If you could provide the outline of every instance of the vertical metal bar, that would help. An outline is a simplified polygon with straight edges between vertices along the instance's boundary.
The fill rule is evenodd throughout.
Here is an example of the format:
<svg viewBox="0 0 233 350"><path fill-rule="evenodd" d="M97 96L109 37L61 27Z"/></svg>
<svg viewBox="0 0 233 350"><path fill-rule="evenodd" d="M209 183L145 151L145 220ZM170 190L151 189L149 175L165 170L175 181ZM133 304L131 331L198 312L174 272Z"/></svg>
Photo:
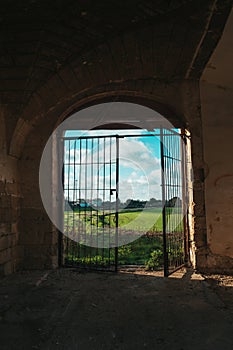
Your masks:
<svg viewBox="0 0 233 350"><path fill-rule="evenodd" d="M183 215L183 225L184 253L184 261L186 265L189 263L188 244L189 237L188 236L188 221L187 223L188 215L188 205L187 201L188 197L187 178L187 162L186 151L187 153L186 145L187 143L185 129L183 129L185 128L181 129L181 156L182 172L181 177L182 175L182 205L183 211L182 209Z"/></svg>
<svg viewBox="0 0 233 350"><path fill-rule="evenodd" d="M109 213L111 213L112 207L112 194L111 190L112 174L112 168L111 170L112 164L112 137L110 137L109 140L110 141L109 148L110 146L109 153L109 175L110 179L109 182L110 200L109 209ZM111 219L112 215L109 215L109 245L108 254L109 268L111 264L111 249L110 245L111 239L111 234L112 230L111 223Z"/></svg>
<svg viewBox="0 0 233 350"><path fill-rule="evenodd" d="M58 138L56 139L56 143L58 150L58 174L60 174L60 170L62 170L62 185L63 193L60 193L60 198L63 195L64 197L64 151L65 143L63 139ZM63 264L63 248L64 250L63 241L63 234L59 229L58 232L58 267L61 267ZM59 207L62 211L58 213L60 218L62 221L59 226L64 228L64 212L65 210L64 199L61 208Z"/></svg>
<svg viewBox="0 0 233 350"><path fill-rule="evenodd" d="M93 166L94 164L93 159L94 143L94 139L91 139L91 160L90 164L91 170L90 174L91 178L91 183L90 200L91 210L90 215L90 219L91 237L91 245L92 247L93 233L93 212L94 214L93 207L93 189L94 185L93 180L94 175L93 170ZM91 249L91 262L92 260L92 255L93 249Z"/></svg>
<svg viewBox="0 0 233 350"><path fill-rule="evenodd" d="M115 272L117 272L118 268L118 238L119 230L118 232L119 220L119 201L118 203L119 197L119 138L120 137L116 136L116 216L115 223L116 221L115 236Z"/></svg>
<svg viewBox="0 0 233 350"><path fill-rule="evenodd" d="M160 128L160 133L161 133L160 137L160 141L161 161L161 168L162 196L162 215L163 235L163 246L164 266L164 276L167 277L169 273L168 268L168 261L167 246L166 227L166 210L165 206L166 202L165 180L165 171L164 150L164 143L163 128Z"/></svg>
<svg viewBox="0 0 233 350"><path fill-rule="evenodd" d="M172 159L171 158L171 143L172 135L171 137L171 132L169 129L168 135L164 137L164 141L166 146L165 165L164 167L165 175L167 175L167 181L165 189L166 191L165 193L167 206L165 206L166 220L166 239L167 251L168 271L168 275L169 273L171 262L171 253L173 242L173 223L171 217L171 212L172 210L170 206L170 199L172 198L173 190L172 185L171 187L172 182L173 166L174 164Z"/></svg>
<svg viewBox="0 0 233 350"><path fill-rule="evenodd" d="M67 160L64 165L64 181L65 185L66 193L67 194L68 187L69 185L67 181L68 180L67 178L68 174L65 171L67 164ZM66 254L65 252L67 258L69 254L69 240L68 233L66 236L66 248L65 246ZM64 220L65 222L65 226L66 234L67 232L69 223L69 212L71 210L67 210L69 211L66 213L66 220ZM72 209L69 204L69 195L67 195L68 209L70 208ZM66 146L67 144L67 139L66 141ZM69 153L69 150L68 151Z"/></svg>
<svg viewBox="0 0 233 350"><path fill-rule="evenodd" d="M87 252L87 248L86 244L87 238L87 165L87 157L88 145L88 141L86 138L85 147L85 173L84 188L85 198L83 207L84 209L84 214L85 232L85 240L84 249L85 265L88 265Z"/></svg>
<svg viewBox="0 0 233 350"><path fill-rule="evenodd" d="M81 219L80 207L81 199L81 195L82 177L82 141L83 140L79 139L79 191L78 208L78 252L77 250L78 258L78 262L80 262L81 254L81 248L80 244L81 238L80 240L80 235L82 235L83 227L83 225Z"/></svg>
<svg viewBox="0 0 233 350"><path fill-rule="evenodd" d="M185 133L186 137L185 149L186 157L186 183L187 203L187 212L186 210L187 216L187 248L188 261L187 263L189 267L190 263L190 254L191 250L190 241L190 215L192 212L190 213L190 205L192 201L193 186L192 183L193 182L191 170L191 151L190 149L191 145L191 141L187 134L187 130Z"/></svg>
<svg viewBox="0 0 233 350"><path fill-rule="evenodd" d="M170 130L166 130L167 135L163 137L163 146L165 143L164 156L164 164L165 186L165 209L166 231L166 245L167 267L167 276L169 273L169 269L171 261L170 262L171 253L170 255L172 244L172 231L171 212L171 208L169 205L169 201L171 197L171 187L170 185L172 181L171 176L173 164L170 153L171 147L170 148L171 138L171 132Z"/></svg>
<svg viewBox="0 0 233 350"><path fill-rule="evenodd" d="M71 142L69 139L68 154L68 199L70 202L70 172L71 162L70 158ZM67 244L68 248L68 255L71 255L71 260L73 264L73 247L72 242L70 238L68 238ZM71 226L71 215L73 215L73 213L67 213L67 225L68 233ZM73 206L72 208L72 212L74 210ZM69 235L67 236L69 237Z"/></svg>
<svg viewBox="0 0 233 350"><path fill-rule="evenodd" d="M177 150L177 136L172 133L172 131L171 130L171 134L169 137L169 156L171 153L171 157L170 182L170 193L169 200L175 197L177 193L178 185L178 177L175 171L178 161L177 162L178 157ZM176 265L176 251L177 235L176 230L177 220L177 216L175 213L175 209L173 206L172 200L171 202L170 214L171 226L172 226L170 232L171 240L169 261L170 263L169 265L170 269L175 267Z"/></svg>
<svg viewBox="0 0 233 350"><path fill-rule="evenodd" d="M180 153L181 155L180 148L180 136L174 135L175 151L174 158L175 168L174 174L176 187L174 192L174 196L178 198L179 194L180 196L180 191L182 191L181 176L181 158ZM182 247L183 243L180 238L182 230L182 228L178 227L179 221L180 209L176 208L175 224L174 229L175 227L174 234L174 243L173 248L174 252L173 263L173 269L175 266L175 268L181 265L181 261L180 250L182 251Z"/></svg>
<svg viewBox="0 0 233 350"><path fill-rule="evenodd" d="M76 142L78 141L74 140L73 146L74 152L73 169L73 187L72 185L73 193L73 204L74 202L76 207L76 202L75 200L77 199L76 190ZM75 235L75 210L73 210L72 227L73 225L73 238ZM76 257L77 244L75 240L72 241L72 246L75 247L73 254L75 254L75 259Z"/></svg>
<svg viewBox="0 0 233 350"><path fill-rule="evenodd" d="M100 151L99 138L97 138L97 200L98 202L99 194L99 171L100 155ZM96 267L98 264L97 256L99 253L99 238L98 240L99 234L99 204L97 201L98 205L98 210L96 222L97 229L96 227L97 246L96 263Z"/></svg>
<svg viewBox="0 0 233 350"><path fill-rule="evenodd" d="M106 139L104 136L103 143L103 201L105 204L106 198L105 200L106 190ZM105 252L104 248L105 244L105 234L106 230L105 221L105 210L106 208L104 204L103 213L103 242L102 255L103 265L104 263L104 258Z"/></svg>

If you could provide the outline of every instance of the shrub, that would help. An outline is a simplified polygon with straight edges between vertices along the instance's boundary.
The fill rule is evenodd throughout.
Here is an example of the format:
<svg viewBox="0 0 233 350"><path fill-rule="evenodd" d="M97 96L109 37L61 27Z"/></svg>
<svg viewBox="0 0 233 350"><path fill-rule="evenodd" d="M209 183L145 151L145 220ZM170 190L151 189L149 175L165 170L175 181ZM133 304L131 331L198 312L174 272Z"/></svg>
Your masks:
<svg viewBox="0 0 233 350"><path fill-rule="evenodd" d="M162 266L163 266L163 252L159 249L155 250L153 250L150 255L152 256L145 262L145 266L146 270L155 270Z"/></svg>

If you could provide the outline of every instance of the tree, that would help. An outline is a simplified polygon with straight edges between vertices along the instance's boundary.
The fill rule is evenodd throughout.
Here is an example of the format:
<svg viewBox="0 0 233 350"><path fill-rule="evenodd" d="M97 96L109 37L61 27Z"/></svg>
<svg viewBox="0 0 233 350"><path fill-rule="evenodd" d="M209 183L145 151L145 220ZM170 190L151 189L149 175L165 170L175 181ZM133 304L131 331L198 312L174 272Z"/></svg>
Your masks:
<svg viewBox="0 0 233 350"><path fill-rule="evenodd" d="M167 205L165 206L170 207L176 207L174 206L179 207L183 206L182 205L182 201L179 197L175 196L176 197L172 197L168 202L167 200Z"/></svg>
<svg viewBox="0 0 233 350"><path fill-rule="evenodd" d="M148 206L152 207L156 206L157 202L157 200L156 199L152 197L152 199L151 197L149 201L148 202Z"/></svg>

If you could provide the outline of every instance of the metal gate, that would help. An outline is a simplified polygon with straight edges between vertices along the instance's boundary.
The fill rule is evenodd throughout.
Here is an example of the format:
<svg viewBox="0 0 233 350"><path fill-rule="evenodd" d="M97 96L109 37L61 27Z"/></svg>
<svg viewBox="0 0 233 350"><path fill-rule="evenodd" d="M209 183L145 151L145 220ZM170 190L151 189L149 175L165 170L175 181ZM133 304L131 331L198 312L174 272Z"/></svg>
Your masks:
<svg viewBox="0 0 233 350"><path fill-rule="evenodd" d="M161 129L161 170L162 174L161 178L162 182L162 197L163 207L162 211L163 227L163 242L164 264L164 275L167 276L183 266L188 261L188 251L187 247L188 243L187 228L187 202L188 198L187 194L186 165L186 137L184 129L180 131L172 129Z"/></svg>
<svg viewBox="0 0 233 350"><path fill-rule="evenodd" d="M65 201L64 206L64 236L62 241L63 247L63 263L67 266L76 266L95 269L113 270L117 271L117 256L118 224L118 195L119 153L119 143L118 136L95 136L91 137L81 137L77 138L69 137L64 138L64 157L63 184Z"/></svg>
<svg viewBox="0 0 233 350"><path fill-rule="evenodd" d="M73 137L63 137L63 144L64 154L63 185L65 197L64 210L64 234L60 242L60 249L63 253L63 264L67 266L77 266L104 270L117 271L118 263L118 236L120 229L118 224L119 214L119 201L118 197L119 189L119 143L122 138L139 137L139 135L121 135ZM167 276L185 264L188 259L187 207L186 140L185 132L179 129L166 129L162 128L140 136L151 137L157 136L160 140L162 206L161 210L162 222L163 248L163 261L164 275Z"/></svg>

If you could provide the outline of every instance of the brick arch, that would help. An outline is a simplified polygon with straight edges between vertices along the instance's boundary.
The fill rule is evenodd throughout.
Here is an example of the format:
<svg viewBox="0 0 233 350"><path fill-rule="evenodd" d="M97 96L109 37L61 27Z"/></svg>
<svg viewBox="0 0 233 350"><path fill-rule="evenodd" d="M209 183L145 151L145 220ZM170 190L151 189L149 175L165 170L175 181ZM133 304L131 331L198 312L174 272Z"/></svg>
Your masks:
<svg viewBox="0 0 233 350"><path fill-rule="evenodd" d="M38 177L41 156L45 145L52 132L63 120L74 112L85 107L102 102L124 100L130 102L134 102L154 109L162 114L166 117L173 117L177 126L187 126L193 134L194 153L193 157L195 169L194 174L196 186L195 193L199 196L198 203L204 203L204 198L203 185L199 169L203 166L202 159L202 137L199 131L196 127L200 122L199 97L198 84L189 81L184 84L179 82L168 85L154 80L134 80L118 83L113 83L96 87L74 95L70 94L67 98L61 101L53 108L48 109L46 113L36 116L33 121L25 120L21 127L25 133L19 144L12 144L12 151L14 150L20 158L19 171L21 175L21 192L23 199L21 211L22 213L22 221L19 226L21 240L21 244L24 248L30 262L37 268L43 264L47 267L56 264L57 258L56 237L56 231L49 220L41 202ZM196 234L196 241L202 246L205 239L205 233L203 224L198 228L198 217L195 224L198 229ZM199 210L199 217L204 218L204 209L198 206L196 210Z"/></svg>
<svg viewBox="0 0 233 350"><path fill-rule="evenodd" d="M57 103L52 106L45 109L45 105L40 104L44 110L38 109L38 98L33 102L31 101L23 116L18 119L10 145L9 152L12 156L19 157L22 153L25 141L29 134L41 124L47 125L51 123L51 131L63 120L68 116L78 110L97 103L113 101L126 101L143 105L154 109L168 119L173 125L185 126L188 122L179 102L182 94L182 84L178 82L167 84L151 79L139 79L121 82L105 84L81 91L76 92L72 91L68 93L62 98L57 100ZM46 91L51 91L49 84Z"/></svg>
<svg viewBox="0 0 233 350"><path fill-rule="evenodd" d="M184 127L187 125L187 121L183 115L177 115L177 114L172 107L161 102L158 102L154 95L148 93L144 93L140 91L133 91L121 90L119 91L110 91L106 93L101 93L92 95L79 101L68 108L60 117L56 125L57 126L63 121L71 115L78 111L88 107L103 103L112 102L126 102L133 103L150 108L154 110L166 118L175 126L180 127Z"/></svg>

